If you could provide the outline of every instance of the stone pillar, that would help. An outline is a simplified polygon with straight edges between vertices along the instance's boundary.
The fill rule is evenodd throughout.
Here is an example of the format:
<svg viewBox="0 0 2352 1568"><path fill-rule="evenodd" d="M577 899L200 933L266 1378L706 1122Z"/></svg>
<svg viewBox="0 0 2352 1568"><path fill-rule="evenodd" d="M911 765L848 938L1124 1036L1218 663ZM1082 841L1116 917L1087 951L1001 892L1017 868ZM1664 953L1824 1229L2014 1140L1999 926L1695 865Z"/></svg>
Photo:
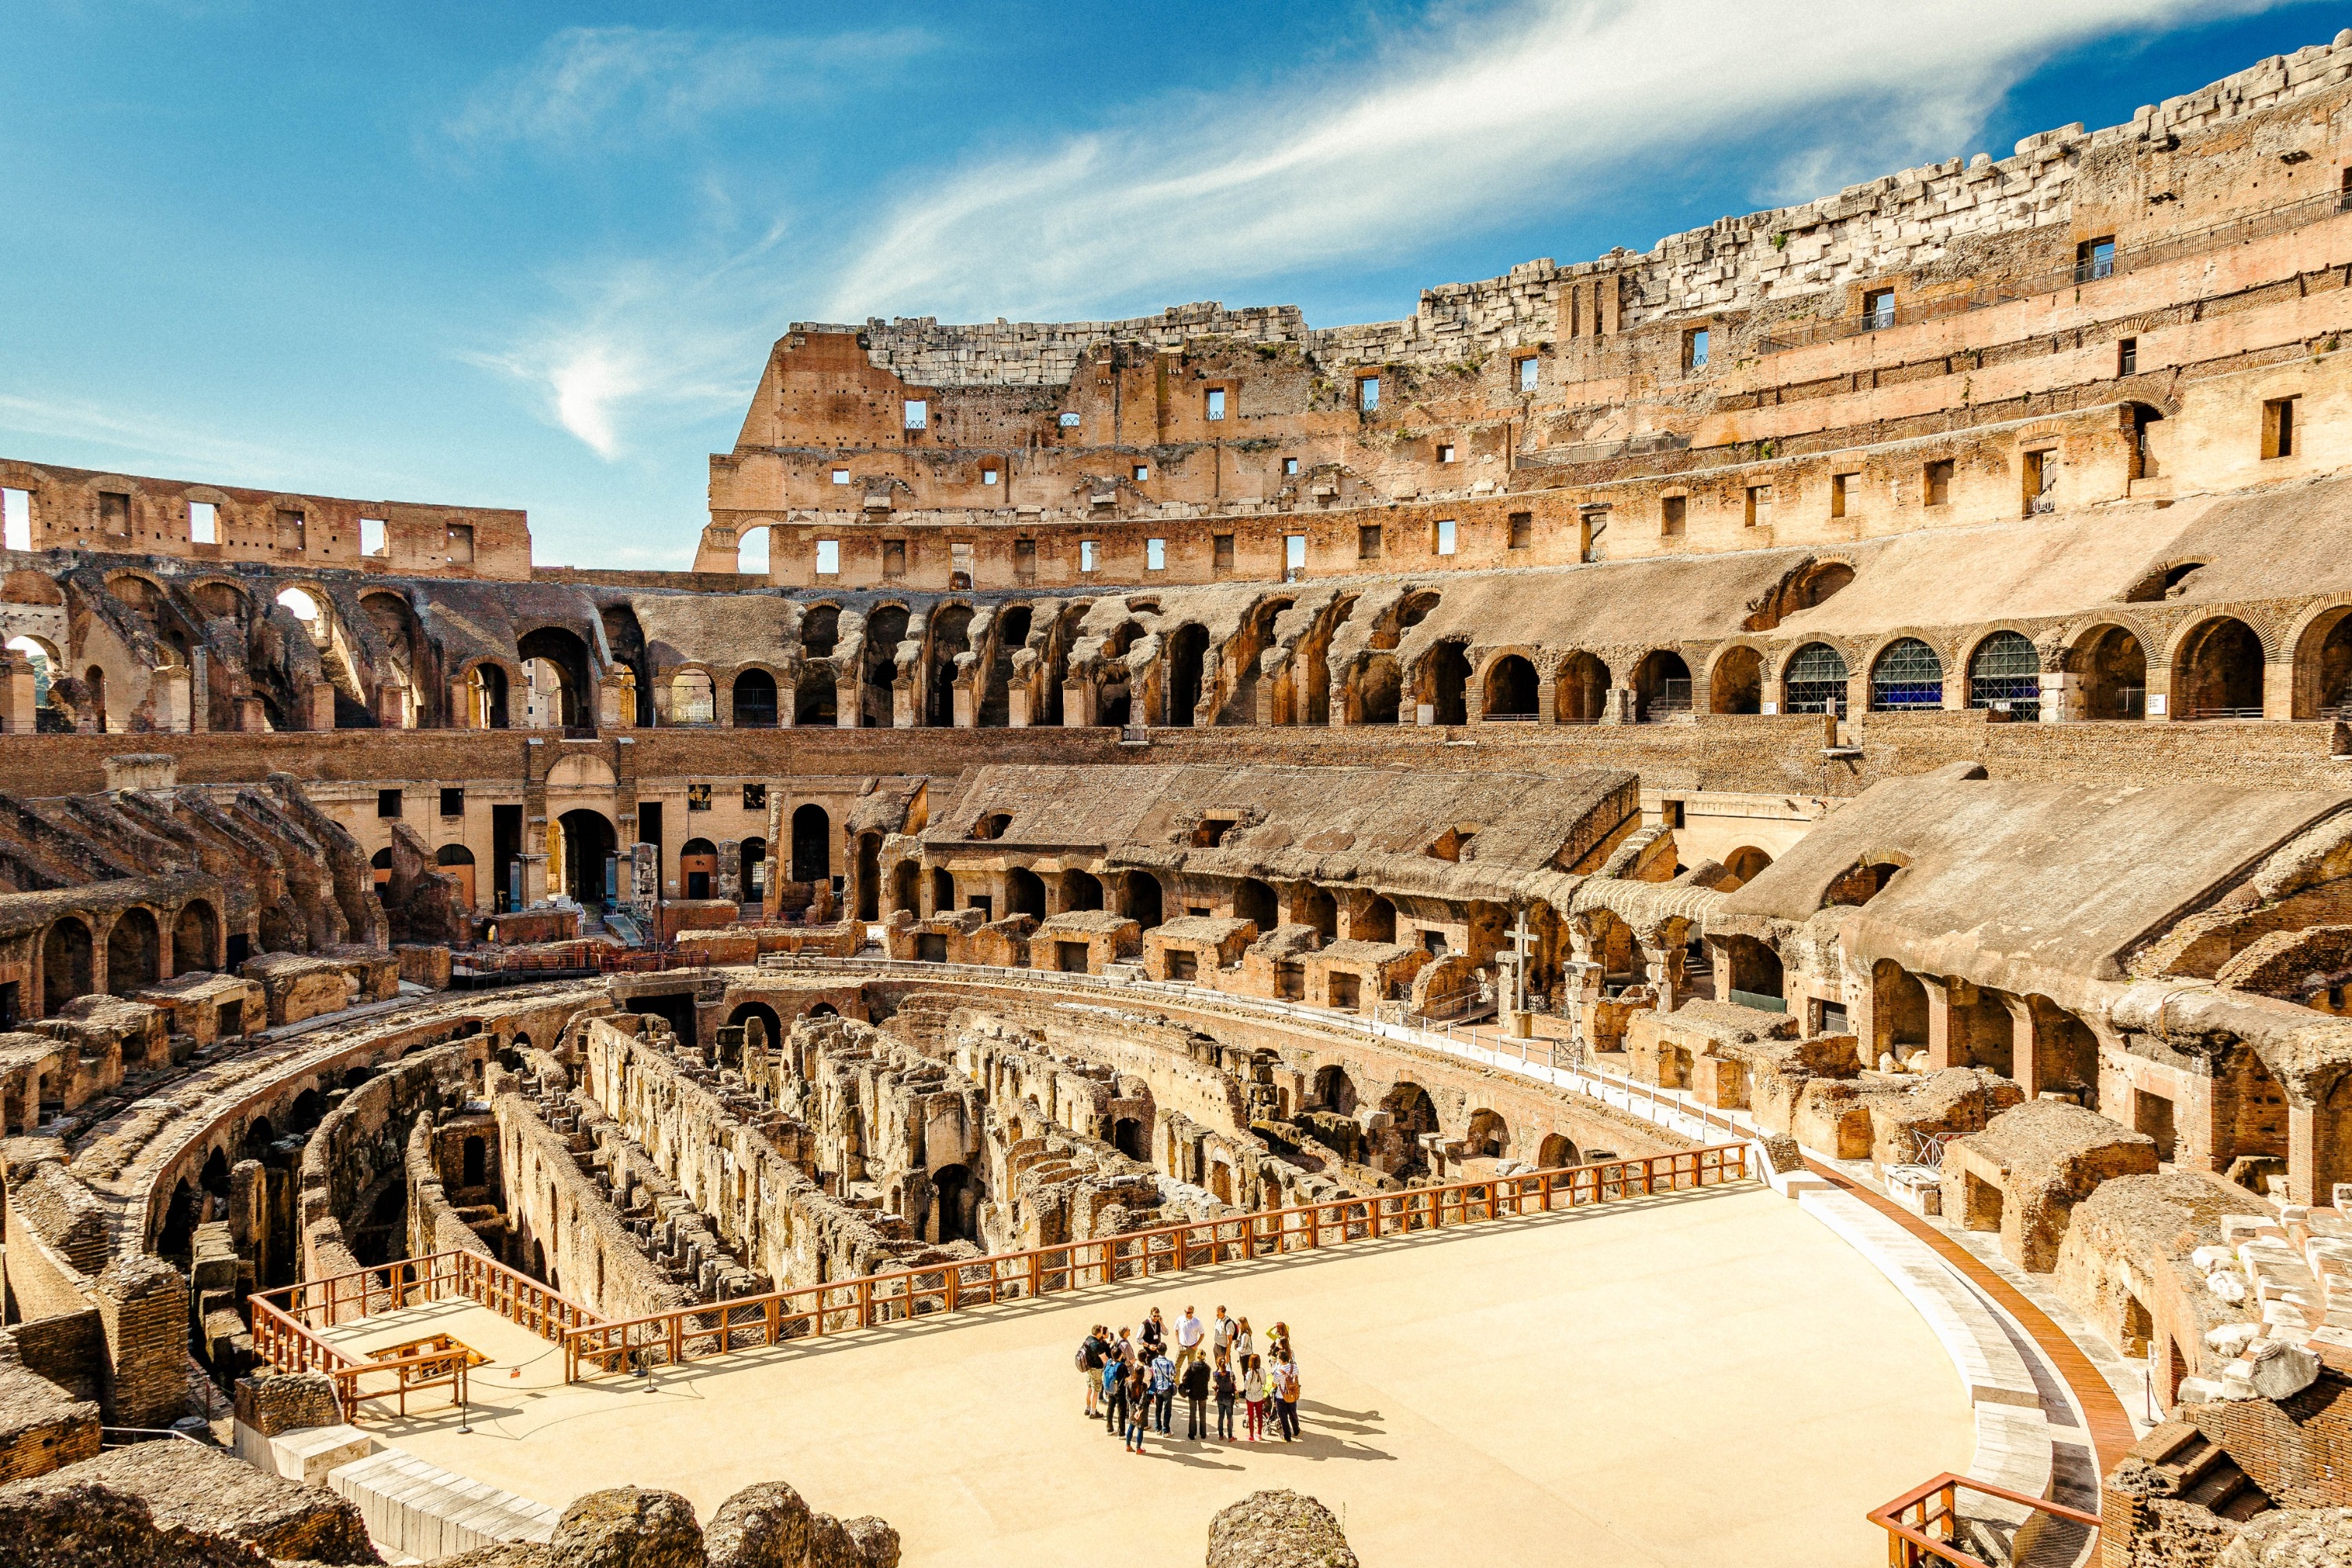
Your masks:
<svg viewBox="0 0 2352 1568"><path fill-rule="evenodd" d="M374 711L380 727L390 729L405 728L405 688L394 683L388 682L378 687L374 694Z"/></svg>
<svg viewBox="0 0 2352 1568"><path fill-rule="evenodd" d="M2085 700L2080 686L2080 677L2071 672L2045 672L2039 677L2041 684L2039 721L2047 723L2078 721L2084 716Z"/></svg>
<svg viewBox="0 0 2352 1568"><path fill-rule="evenodd" d="M919 720L919 700L913 677L902 674L893 680L892 687L892 727L897 728L916 728Z"/></svg>
<svg viewBox="0 0 2352 1568"><path fill-rule="evenodd" d="M977 712L976 680L974 675L965 674L958 677L952 683L951 704L951 724L959 729L977 728Z"/></svg>
<svg viewBox="0 0 2352 1568"><path fill-rule="evenodd" d="M200 646L191 653L191 673L189 725L191 732L205 732L209 731L209 650Z"/></svg>
<svg viewBox="0 0 2352 1568"><path fill-rule="evenodd" d="M1630 725L1638 721L1638 708L1636 693L1629 687L1611 687L1605 693L1599 722L1605 725Z"/></svg>
<svg viewBox="0 0 2352 1568"><path fill-rule="evenodd" d="M29 660L13 654L0 653L0 700L5 700L5 714L0 714L0 730L10 734L32 734L37 731L37 710L36 694L36 678Z"/></svg>
<svg viewBox="0 0 2352 1568"><path fill-rule="evenodd" d="M2172 712L2171 689L2172 670L2168 665L2158 662L2152 649L2149 655L2146 673L2144 717L2150 721L2164 721L2178 717Z"/></svg>
<svg viewBox="0 0 2352 1568"><path fill-rule="evenodd" d="M1537 721L1539 726L1549 727L1557 724L1557 688L1556 674L1544 672L1538 678L1537 699Z"/></svg>
<svg viewBox="0 0 2352 1568"><path fill-rule="evenodd" d="M305 707L303 728L310 731L332 731L335 727L334 690L331 683L321 679L310 692Z"/></svg>
<svg viewBox="0 0 2352 1568"><path fill-rule="evenodd" d="M111 1426L165 1428L184 1413L188 1390L189 1289L186 1279L163 1260L149 1255L119 1256L96 1280L94 1292L105 1343L98 1390L104 1421Z"/></svg>
<svg viewBox="0 0 2352 1568"><path fill-rule="evenodd" d="M2045 1031L2030 999L2002 994L2000 998L2011 1021L2012 1057L2011 1076L2029 1101L2039 1097L2042 1082L2042 1055Z"/></svg>
<svg viewBox="0 0 2352 1568"><path fill-rule="evenodd" d="M2295 671L2292 662L2265 663L2263 669L2263 720L2271 721L2286 721L2294 719Z"/></svg>
<svg viewBox="0 0 2352 1568"><path fill-rule="evenodd" d="M524 853L520 858L523 874L523 903L526 907L546 901L548 895L548 857L543 851L539 853Z"/></svg>
<svg viewBox="0 0 2352 1568"><path fill-rule="evenodd" d="M1924 974L1917 976L1927 994L1928 1030L1927 1053L1930 1070L1939 1070L1966 1064L1970 1055L1962 1010L1973 1001L1974 989L1968 982L1958 979L1945 980Z"/></svg>
<svg viewBox="0 0 2352 1568"><path fill-rule="evenodd" d="M798 724L796 680L781 680L778 685L778 723L780 728L793 728Z"/></svg>
<svg viewBox="0 0 2352 1568"><path fill-rule="evenodd" d="M1095 723L1096 689L1091 680L1074 679L1064 682L1064 727L1090 727Z"/></svg>
<svg viewBox="0 0 2352 1568"><path fill-rule="evenodd" d="M1032 695L1029 686L1016 678L1008 689L1008 726L1013 728L1030 727L1032 721Z"/></svg>

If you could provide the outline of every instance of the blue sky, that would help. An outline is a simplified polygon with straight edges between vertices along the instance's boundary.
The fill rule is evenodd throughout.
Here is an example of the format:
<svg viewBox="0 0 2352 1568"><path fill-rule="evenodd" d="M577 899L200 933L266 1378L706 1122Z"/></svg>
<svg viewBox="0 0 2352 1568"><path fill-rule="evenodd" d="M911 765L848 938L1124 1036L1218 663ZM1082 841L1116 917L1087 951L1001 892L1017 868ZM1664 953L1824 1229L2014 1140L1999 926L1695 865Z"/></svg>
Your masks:
<svg viewBox="0 0 2352 1568"><path fill-rule="evenodd" d="M1990 150L2071 120L2095 126L2352 25L2352 5L2221 0L1381 0L805 5L292 5L263 0L6 0L0 36L0 454L88 467L357 496L528 507L541 563L684 566L702 521L707 453L730 447L769 343L793 320L1080 318L1143 313L1191 300L1300 304L1317 325L1401 317L1425 285L1494 275L1537 255L1570 261L1933 159Z"/></svg>

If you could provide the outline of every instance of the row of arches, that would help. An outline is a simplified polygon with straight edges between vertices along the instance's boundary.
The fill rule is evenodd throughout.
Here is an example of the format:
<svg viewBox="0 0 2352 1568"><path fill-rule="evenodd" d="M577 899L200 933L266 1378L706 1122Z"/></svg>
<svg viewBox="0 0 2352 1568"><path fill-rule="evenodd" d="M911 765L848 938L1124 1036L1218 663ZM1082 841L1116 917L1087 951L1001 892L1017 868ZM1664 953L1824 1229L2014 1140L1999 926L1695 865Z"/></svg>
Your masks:
<svg viewBox="0 0 2352 1568"><path fill-rule="evenodd" d="M74 999L100 992L126 996L174 974L215 970L221 962L220 923L211 902L198 898L172 911L160 912L144 905L129 905L106 922L99 916L70 913L58 916L40 934L42 1015L53 1016Z"/></svg>

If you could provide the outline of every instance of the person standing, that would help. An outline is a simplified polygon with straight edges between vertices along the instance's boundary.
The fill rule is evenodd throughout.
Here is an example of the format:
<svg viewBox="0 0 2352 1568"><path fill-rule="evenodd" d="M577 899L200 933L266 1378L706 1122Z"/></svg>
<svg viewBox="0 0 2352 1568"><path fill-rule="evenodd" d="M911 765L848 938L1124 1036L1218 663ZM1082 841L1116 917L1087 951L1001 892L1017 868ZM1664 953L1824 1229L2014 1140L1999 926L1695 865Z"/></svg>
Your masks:
<svg viewBox="0 0 2352 1568"><path fill-rule="evenodd" d="M1244 1316L1237 1319L1233 1347L1237 1364L1245 1366L1248 1359L1258 1354L1248 1319Z"/></svg>
<svg viewBox="0 0 2352 1568"><path fill-rule="evenodd" d="M1234 1340L1237 1328L1236 1321L1228 1316L1224 1306L1221 1305L1215 1309L1215 1318L1211 1326L1211 1344L1215 1354L1221 1358L1231 1359L1234 1353Z"/></svg>
<svg viewBox="0 0 2352 1568"><path fill-rule="evenodd" d="M1099 1415L1103 1381L1103 1369L1110 1348L1104 1337L1107 1331L1105 1325L1094 1325L1082 1342L1078 1351L1077 1364L1082 1375L1085 1397L1085 1415L1090 1419Z"/></svg>
<svg viewBox="0 0 2352 1568"><path fill-rule="evenodd" d="M1137 1366L1129 1370L1123 1381L1125 1411L1123 1427L1126 1446L1131 1453L1142 1454L1144 1435L1148 1427L1148 1415L1150 1395L1149 1376L1142 1367Z"/></svg>
<svg viewBox="0 0 2352 1568"><path fill-rule="evenodd" d="M1255 1443L1262 1440L1267 1396L1269 1390L1260 1357L1254 1353L1243 1357L1244 1370L1242 1390L1244 1403L1246 1440Z"/></svg>
<svg viewBox="0 0 2352 1568"><path fill-rule="evenodd" d="M1207 1358L1196 1352L1183 1372L1181 1384L1188 1409L1188 1439L1197 1441L1208 1436L1207 1402L1213 1381Z"/></svg>
<svg viewBox="0 0 2352 1568"><path fill-rule="evenodd" d="M1147 1362L1162 1352L1166 1344L1166 1331L1159 1309L1153 1308L1141 1326L1139 1339Z"/></svg>
<svg viewBox="0 0 2352 1568"><path fill-rule="evenodd" d="M1157 1431L1163 1436L1172 1436L1172 1408L1176 1380L1175 1363L1162 1351L1150 1361L1149 1372L1149 1387L1154 1402Z"/></svg>
<svg viewBox="0 0 2352 1568"><path fill-rule="evenodd" d="M1116 1436L1122 1431L1128 1413L1128 1378L1132 1367L1127 1338L1127 1330L1121 1329L1119 1344L1109 1351L1100 1374L1103 1391L1103 1409L1108 1430Z"/></svg>
<svg viewBox="0 0 2352 1568"><path fill-rule="evenodd" d="M1206 1328L1197 1317L1192 1307L1188 1305L1176 1328L1176 1337L1179 1347L1178 1364L1180 1370L1189 1370L1190 1365L1202 1356L1202 1346Z"/></svg>
<svg viewBox="0 0 2352 1568"><path fill-rule="evenodd" d="M1237 1392L1237 1384L1227 1356L1222 1351L1217 1353L1213 1388L1217 1408L1217 1437L1229 1443L1234 1437L1234 1406Z"/></svg>
<svg viewBox="0 0 2352 1568"><path fill-rule="evenodd" d="M1274 1389L1278 1426L1285 1442L1296 1441L1298 1436L1297 1405L1300 1394L1300 1384L1297 1364L1290 1357L1286 1343L1282 1348L1276 1370Z"/></svg>

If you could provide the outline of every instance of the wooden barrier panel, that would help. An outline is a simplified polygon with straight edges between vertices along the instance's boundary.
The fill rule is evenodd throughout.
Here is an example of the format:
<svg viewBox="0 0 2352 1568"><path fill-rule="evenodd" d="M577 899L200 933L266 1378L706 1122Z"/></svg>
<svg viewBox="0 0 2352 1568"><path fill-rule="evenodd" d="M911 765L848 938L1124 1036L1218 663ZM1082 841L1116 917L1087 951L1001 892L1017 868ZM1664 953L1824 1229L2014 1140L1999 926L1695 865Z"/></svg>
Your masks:
<svg viewBox="0 0 2352 1568"><path fill-rule="evenodd" d="M1718 1184L1748 1177L1747 1144L1730 1145L1483 1179L1177 1224L1078 1242L862 1277L611 1322L588 1322L562 1332L566 1379L667 1365L925 1315L1231 1262Z"/></svg>
<svg viewBox="0 0 2352 1568"><path fill-rule="evenodd" d="M2082 1561L2084 1550L2095 1540L2100 1524L2099 1516L1958 1475L1946 1472L1870 1512L1867 1518L1888 1532L1889 1568L1928 1568L1937 1563L1955 1568L1992 1568L1960 1544L1963 1517L1958 1496L1964 1489L2030 1511L2028 1522L2016 1532L2021 1545L2027 1532L2048 1521L2075 1526L2083 1532L2080 1541L2070 1541L2053 1561Z"/></svg>

